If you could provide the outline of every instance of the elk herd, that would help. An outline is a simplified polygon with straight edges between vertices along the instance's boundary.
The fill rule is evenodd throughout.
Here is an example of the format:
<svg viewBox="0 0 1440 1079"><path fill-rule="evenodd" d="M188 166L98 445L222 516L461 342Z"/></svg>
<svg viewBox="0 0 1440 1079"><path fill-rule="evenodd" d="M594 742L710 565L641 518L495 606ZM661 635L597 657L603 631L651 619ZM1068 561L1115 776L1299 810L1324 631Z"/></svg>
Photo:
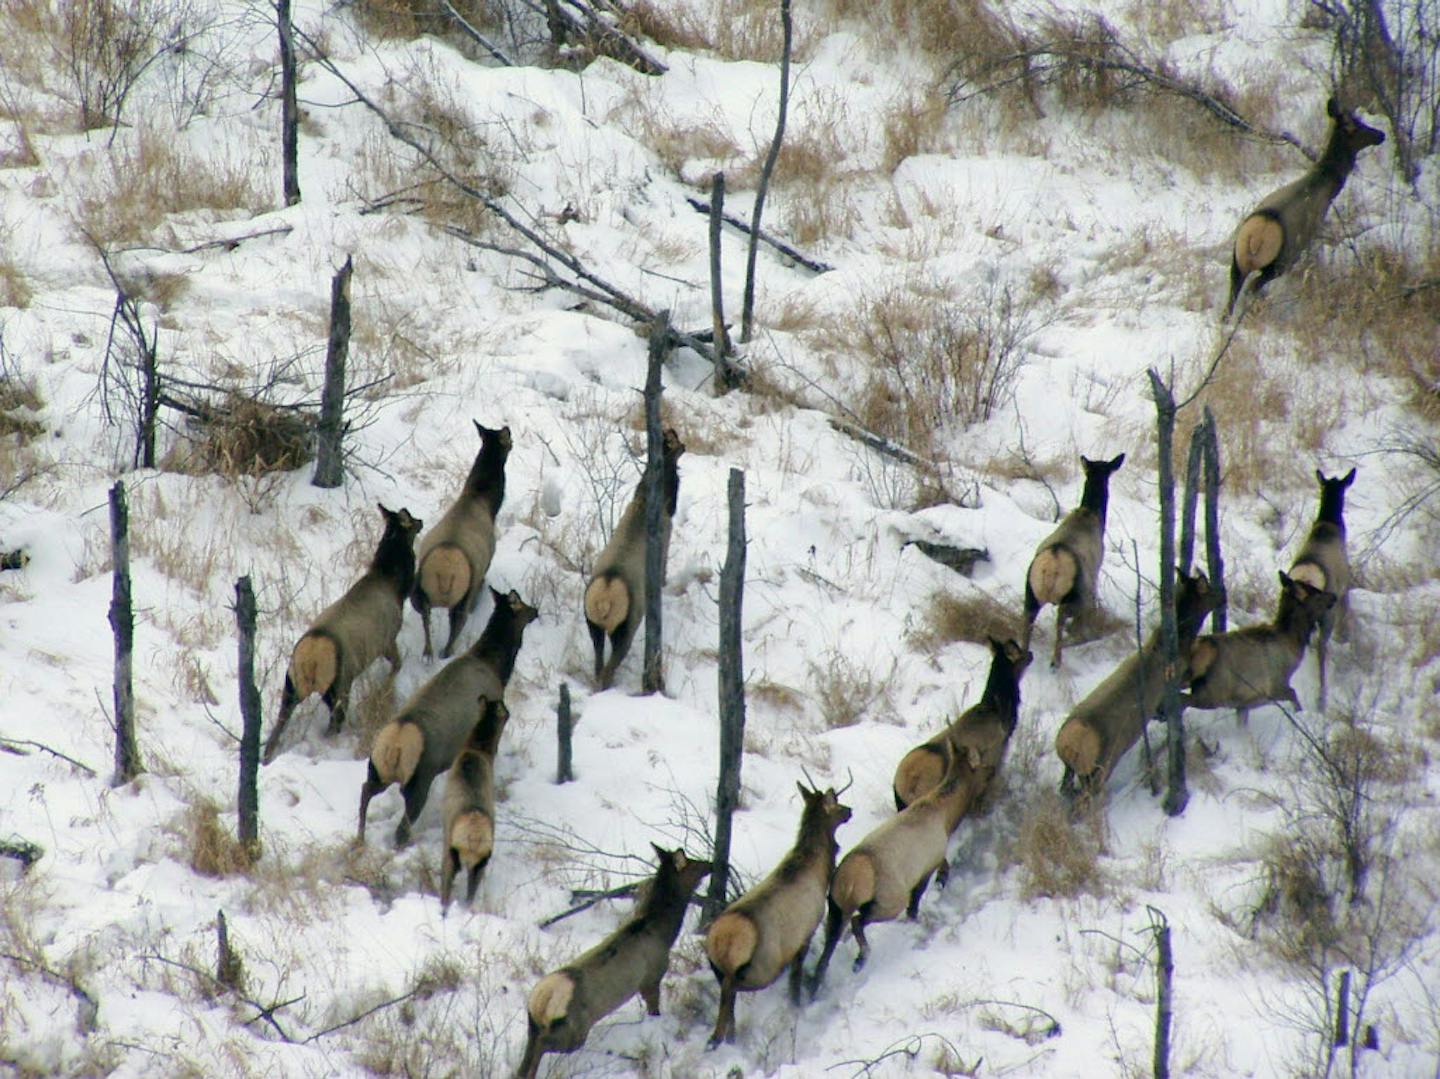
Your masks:
<svg viewBox="0 0 1440 1079"><path fill-rule="evenodd" d="M1085 482L1079 503L1037 548L1024 577L1020 641L991 639L989 675L978 702L899 761L892 781L896 811L840 857L836 832L852 815L839 790L798 783L802 807L795 845L771 871L709 924L703 948L719 985L719 1010L709 1045L735 1040L737 994L765 989L785 975L792 1002L815 996L847 927L856 944L855 970L868 959L868 926L915 914L931 880L946 883L950 837L991 797L1019 716L1021 679L1033 659L1029 647L1037 615L1046 604L1057 608L1050 667L1062 665L1064 639L1088 624L1095 612L1111 478L1125 463L1124 453L1103 462L1081 457ZM375 736L359 798L357 838L364 842L369 805L376 795L398 784L405 804L393 840L407 844L435 780L443 775L440 903L448 910L455 879L464 871L466 901L473 900L493 851L495 831L495 762L509 714L503 700L528 625L539 614L514 591L490 590L494 611L474 644L455 655L469 615L480 601L494 551L512 432L475 425L482 443L458 497L431 530L407 511L380 507L385 527L368 570L342 597L325 609L293 647L276 724L264 751L267 763L279 752L284 727L300 701L318 694L329 711L331 733L342 727L355 678L379 657L400 664L396 641L407 599L421 616L426 659L433 657L430 616L435 607L448 611L447 660ZM1319 701L1324 707L1326 649L1350 583L1343 507L1354 469L1339 479L1317 474L1321 502L1313 527L1280 585L1272 621L1224 633L1199 632L1223 598L1202 572L1179 574L1176 602L1183 707L1236 709L1242 723L1250 708L1273 700L1300 707L1289 681L1318 629ZM528 1038L517 1076L534 1078L545 1052L573 1052L596 1022L639 993L651 1015L659 1014L661 981L687 909L711 863L657 846L658 869L640 889L632 917L589 950L539 980L528 997ZM1167 674L1158 629L1072 709L1056 733L1062 792L1072 798L1096 795L1158 710ZM1260 287L1294 263L1353 166L1357 152L1385 138L1330 100L1331 136L1321 160L1300 179L1269 196L1239 227L1234 241L1228 316L1251 274ZM594 649L594 684L610 688L645 611L645 490L642 482L592 569L580 603ZM674 430L665 431L662 450L662 552L667 549L685 447ZM803 962L823 922L823 945L807 980Z"/></svg>

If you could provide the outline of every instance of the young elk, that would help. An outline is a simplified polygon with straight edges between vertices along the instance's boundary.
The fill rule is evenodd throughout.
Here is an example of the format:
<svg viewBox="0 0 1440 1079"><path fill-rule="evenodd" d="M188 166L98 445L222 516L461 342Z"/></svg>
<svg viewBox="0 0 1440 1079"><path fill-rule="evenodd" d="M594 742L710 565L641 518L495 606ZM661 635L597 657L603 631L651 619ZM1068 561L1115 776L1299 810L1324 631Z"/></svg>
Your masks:
<svg viewBox="0 0 1440 1079"><path fill-rule="evenodd" d="M473 421L482 443L458 498L423 539L418 552L418 576L410 600L419 613L424 631L424 657L433 657L430 627L431 606L449 608L449 636L440 656L448 659L478 598L496 547L495 521L505 494L505 468L512 441L509 426L493 431Z"/></svg>
<svg viewBox="0 0 1440 1079"><path fill-rule="evenodd" d="M444 849L441 880L442 910L448 910L455 876L463 868L468 871L466 902L472 903L493 850L494 830L494 762L501 734L510 714L502 702L482 697L481 715L447 774L442 803L444 830Z"/></svg>
<svg viewBox="0 0 1440 1079"><path fill-rule="evenodd" d="M1103 557L1109 478L1124 463L1124 453L1107 462L1081 458L1085 478L1080 505L1065 516L1057 527L1040 545L1027 571L1025 587L1025 625L1020 646L1028 651L1035 618L1046 603L1057 605L1056 632L1051 664L1052 669L1060 667L1064 626L1089 614L1094 605L1099 568Z"/></svg>
<svg viewBox="0 0 1440 1079"><path fill-rule="evenodd" d="M397 847L407 843L413 826L425 804L432 781L451 766L476 722L476 703L481 697L501 701L522 642L524 629L539 613L524 602L514 590L503 596L492 588L496 608L480 637L469 650L446 665L421 687L400 713L380 730L374 741L360 798L357 840L364 843L368 806L373 797L395 783L401 784L405 809L394 836Z"/></svg>
<svg viewBox="0 0 1440 1079"><path fill-rule="evenodd" d="M1251 274L1257 274L1255 292L1293 266L1302 252L1311 244L1331 203L1343 188L1361 150L1385 142L1384 133L1361 122L1352 111L1342 111L1333 96L1327 101L1326 110L1332 121L1328 141L1320 158L1303 176L1266 196L1238 228L1233 241L1229 296L1224 317L1232 313L1244 283Z"/></svg>
<svg viewBox="0 0 1440 1079"><path fill-rule="evenodd" d="M1316 477L1321 489L1320 507L1316 519L1302 548L1289 570L1292 579L1306 582L1315 588L1332 593L1337 597L1337 607L1325 613L1319 623L1317 654L1319 678L1319 707L1324 710L1327 698L1326 671L1327 646L1336 622L1349 620L1348 589L1350 578L1344 518L1345 493L1355 479L1356 471L1353 467L1343 478L1327 478L1317 469Z"/></svg>
<svg viewBox="0 0 1440 1079"><path fill-rule="evenodd" d="M1289 683L1315 627L1336 602L1335 595L1279 573L1282 590L1274 622L1200 637L1191 646L1187 658L1189 693L1181 701L1186 707L1199 709L1236 708L1239 723L1247 723L1249 709L1260 704L1285 701L1299 710L1301 705Z"/></svg>
<svg viewBox="0 0 1440 1079"><path fill-rule="evenodd" d="M584 611L594 650L594 675L600 689L612 686L616 670L628 651L645 612L646 598L645 563L646 538L645 527L645 488L642 480L609 541L599 556L584 595ZM665 502L661 516L661 554L662 575L668 552L672 521L677 505L679 478L677 464L685 449L674 429L666 429L663 436L662 475ZM605 638L608 633L612 651L609 661L602 664Z"/></svg>
<svg viewBox="0 0 1440 1079"><path fill-rule="evenodd" d="M848 918L859 948L853 969L859 970L866 961L869 949L864 930L869 923L896 919L902 911L913 919L933 873L942 886L948 878L947 846L949 838L968 811L987 795L1000 766L1014 725L1002 712L989 711L967 716L953 743L944 743L948 761L943 783L882 823L844 856L830 885L824 947L809 982L812 999L819 987ZM1026 652L1012 665L1007 648L994 646L1002 678L1011 683L1007 696L1018 701L1018 678L1031 656Z"/></svg>
<svg viewBox="0 0 1440 1079"><path fill-rule="evenodd" d="M1129 751L1159 707L1165 684L1165 660L1159 626L1155 628L1138 652L1127 657L1072 710L1056 736L1056 751L1065 766L1060 792L1067 796L1075 796L1077 780L1081 791L1090 794L1100 789L1119 760ZM1192 577L1177 571L1176 615L1181 657L1185 656L1207 615L1221 604L1222 596L1201 572Z"/></svg>
<svg viewBox="0 0 1440 1079"><path fill-rule="evenodd" d="M833 787L823 792L796 783L804 803L798 837L793 848L769 875L730 906L710 925L704 946L722 991L718 1018L708 1047L734 1040L736 993L763 989L774 983L788 967L791 1003L801 1004L802 968L812 937L826 909L826 898L838 851L834 833L851 815L851 809L839 802L839 793Z"/></svg>
<svg viewBox="0 0 1440 1079"><path fill-rule="evenodd" d="M536 1079L542 1055L547 1052L570 1053L581 1047L593 1025L639 992L650 1016L660 1015L660 983L668 967L669 952L681 928L688 903L700 881L711 871L712 863L688 857L682 849L667 851L657 846L659 870L637 896L635 913L625 924L568 965L541 978L528 999L528 1041L515 1079Z"/></svg>
<svg viewBox="0 0 1440 1079"><path fill-rule="evenodd" d="M903 810L912 802L940 785L944 777L946 763L954 753L968 754L972 748L984 754L990 746L976 742L976 738L1007 740L1017 721L1020 700L1018 682L1033 657L1012 640L1003 642L991 637L992 663L981 699L945 729L927 742L910 751L902 760L896 771L893 782L893 794L897 810ZM996 717L1000 724L981 723L985 717Z"/></svg>
<svg viewBox="0 0 1440 1079"><path fill-rule="evenodd" d="M267 764L278 754L280 739L294 709L313 693L319 693L330 712L329 732L334 733L342 727L353 681L379 657L387 658L393 670L401 665L396 640L402 621L404 599L412 584L415 571L414 542L424 523L404 509L394 513L380 504L386 527L367 572L339 599L326 608L295 645L287 671L278 717L264 750L263 759Z"/></svg>

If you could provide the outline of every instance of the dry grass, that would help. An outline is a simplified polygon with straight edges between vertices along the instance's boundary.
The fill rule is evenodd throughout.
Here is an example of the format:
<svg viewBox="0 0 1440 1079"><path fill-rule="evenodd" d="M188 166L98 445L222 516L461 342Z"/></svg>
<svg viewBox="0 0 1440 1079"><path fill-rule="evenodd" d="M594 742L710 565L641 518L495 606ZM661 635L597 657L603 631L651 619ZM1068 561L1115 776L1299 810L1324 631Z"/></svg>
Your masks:
<svg viewBox="0 0 1440 1079"><path fill-rule="evenodd" d="M22 309L28 308L33 297L33 290L23 270L10 257L0 255L0 308L8 307Z"/></svg>
<svg viewBox="0 0 1440 1079"><path fill-rule="evenodd" d="M783 35L777 6L765 0L721 0L709 5L668 5L659 0L636 0L625 6L622 27L631 34L651 40L667 48L710 51L725 59L777 63L782 53ZM820 21L807 19L805 11L795 11L792 56L797 63L811 55L824 27Z"/></svg>
<svg viewBox="0 0 1440 1079"><path fill-rule="evenodd" d="M1002 640L1018 637L1022 619L1018 604L1007 605L988 593L975 588L961 595L949 592L934 592L925 608L923 625L912 631L911 638L916 647L934 652L953 642L962 641L983 644L993 637Z"/></svg>
<svg viewBox="0 0 1440 1079"><path fill-rule="evenodd" d="M204 876L223 878L248 871L255 861L256 852L238 840L221 820L219 804L207 798L201 797L191 804L185 815L184 835L187 843L186 858L191 869Z"/></svg>
<svg viewBox="0 0 1440 1079"><path fill-rule="evenodd" d="M875 29L877 41L890 41L898 39L926 52L948 64L957 57L975 54L998 55L1011 46L1011 34L1004 20L983 0L832 0L831 6L837 17L855 20Z"/></svg>
<svg viewBox="0 0 1440 1079"><path fill-rule="evenodd" d="M33 379L10 373L0 367L0 436L18 447L40 436L46 429L40 417L43 404ZM0 490L5 487L4 477L0 474Z"/></svg>
<svg viewBox="0 0 1440 1079"><path fill-rule="evenodd" d="M729 170L742 157L742 151L725 121L718 113L707 116L677 116L659 93L647 87L638 88L616 114L624 130L651 150L669 173L679 179L708 180L709 175L718 169ZM727 185L737 187L737 177L727 170Z"/></svg>
<svg viewBox="0 0 1440 1079"><path fill-rule="evenodd" d="M944 97L934 92L911 92L902 95L892 102L881 121L883 144L881 166L884 172L891 173L906 159L924 153L934 152L939 149L939 134L943 127L947 111Z"/></svg>
<svg viewBox="0 0 1440 1079"><path fill-rule="evenodd" d="M1033 799L1022 816L1016 850L1023 872L1022 891L1027 898L1045 897L1070 898L1083 894L1102 895L1109 885L1099 861L1107 842L1103 807L1094 806L1076 818L1058 794L1046 791Z"/></svg>
<svg viewBox="0 0 1440 1079"><path fill-rule="evenodd" d="M90 240L106 248L119 243L133 243L149 238L169 215L201 210L248 210L258 212L270 209L273 201L265 184L256 179L264 171L256 159L201 156L173 133L142 126L132 140L104 155L97 163L85 194L80 196L77 225Z"/></svg>
<svg viewBox="0 0 1440 1079"><path fill-rule="evenodd" d="M819 709L826 728L833 729L851 726L865 719L877 720L894 718L889 693L899 661L892 660L889 670L884 672L873 671L837 648L831 648L822 653L818 660L809 661L810 695Z"/></svg>
<svg viewBox="0 0 1440 1079"><path fill-rule="evenodd" d="M425 34L452 38L458 42L469 42L460 33L442 6L430 0L357 0L347 8L369 37L380 39L412 39ZM495 28L499 13L494 5L484 0L452 0L453 6L471 24L480 28Z"/></svg>

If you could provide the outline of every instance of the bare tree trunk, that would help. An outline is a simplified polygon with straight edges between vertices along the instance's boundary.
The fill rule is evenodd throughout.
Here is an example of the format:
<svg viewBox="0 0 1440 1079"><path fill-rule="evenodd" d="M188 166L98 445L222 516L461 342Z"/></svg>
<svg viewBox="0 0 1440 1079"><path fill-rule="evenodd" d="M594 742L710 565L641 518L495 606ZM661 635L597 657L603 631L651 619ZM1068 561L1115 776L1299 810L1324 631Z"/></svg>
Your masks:
<svg viewBox="0 0 1440 1079"><path fill-rule="evenodd" d="M154 469L156 460L156 424L158 411L159 389L158 363L156 342L152 341L149 348L141 348L140 355L142 384L141 390L140 443L140 466Z"/></svg>
<svg viewBox="0 0 1440 1079"><path fill-rule="evenodd" d="M1173 1010L1172 983L1174 968L1170 928L1164 914L1154 908L1150 908L1151 928L1155 935L1158 955L1156 968L1157 980L1156 1023L1153 1069L1155 1079L1169 1079L1170 1036Z"/></svg>
<svg viewBox="0 0 1440 1079"><path fill-rule="evenodd" d="M573 781L572 748L573 721L570 692L567 683L561 682L559 692L559 702L557 712L558 757L556 784L562 784Z"/></svg>
<svg viewBox="0 0 1440 1079"><path fill-rule="evenodd" d="M709 243L713 338L717 384L725 391L735 388L738 381L736 369L729 362L732 347L725 324L721 270L721 228L724 217L725 173L717 171L713 177L709 224Z"/></svg>
<svg viewBox="0 0 1440 1079"><path fill-rule="evenodd" d="M340 487L343 472L342 441L344 430L343 415L345 371L351 327L349 287L353 266L352 258L348 255L346 261L332 279L331 320L317 441L316 467L312 484L322 488Z"/></svg>
<svg viewBox="0 0 1440 1079"><path fill-rule="evenodd" d="M1178 559L1179 568L1185 575L1190 573L1194 549L1196 521L1206 429L1203 418L1192 430L1188 453Z"/></svg>
<svg viewBox="0 0 1440 1079"><path fill-rule="evenodd" d="M559 9L559 0L544 0L544 6L547 25L551 40L552 49L557 53L567 45L567 27Z"/></svg>
<svg viewBox="0 0 1440 1079"><path fill-rule="evenodd" d="M1148 373L1157 410L1160 529L1160 589L1162 650L1166 683L1159 714L1167 731L1167 788L1162 807L1169 816L1176 816L1183 812L1189 798L1186 785L1183 717L1179 702L1178 669L1179 644L1175 605L1175 484L1173 472L1173 439L1176 405L1173 394L1152 367Z"/></svg>
<svg viewBox="0 0 1440 1079"><path fill-rule="evenodd" d="M118 482L110 490L109 499L112 540L113 585L109 616L115 643L114 678L115 772L111 786L120 786L130 782L143 771L135 735L132 666L133 640L133 616L129 567L128 506L123 482Z"/></svg>
<svg viewBox="0 0 1440 1079"><path fill-rule="evenodd" d="M238 660L237 673L242 721L240 752L238 803L238 838L253 859L259 852L258 829L258 780L262 719L260 695L254 677L254 649L257 609L250 577L246 575L237 579L235 610L238 632Z"/></svg>
<svg viewBox="0 0 1440 1079"><path fill-rule="evenodd" d="M720 764L716 806L716 826L709 889L701 920L708 922L718 915L726 905L733 812L738 807L745 721L745 705L742 654L742 608L746 554L744 507L745 476L742 470L731 468L729 473L728 490L729 525L727 551L720 582L718 698L720 725Z"/></svg>
<svg viewBox="0 0 1440 1079"><path fill-rule="evenodd" d="M275 0L280 53L281 73L283 191L286 206L296 205L301 198L298 176L298 134L299 116L296 86L297 70L291 22L291 0Z"/></svg>
<svg viewBox="0 0 1440 1079"><path fill-rule="evenodd" d="M1211 631L1218 633L1225 632L1227 623L1226 607L1228 602L1225 586L1219 522L1219 491L1221 482L1218 439L1215 417L1207 404L1204 409L1203 419L1206 429L1204 456L1205 511L1206 529L1207 569L1212 587L1221 595L1221 602L1211 614Z"/></svg>
<svg viewBox="0 0 1440 1079"><path fill-rule="evenodd" d="M659 312L652 324L649 341L647 378L644 394L647 440L647 463L644 479L646 496L645 511L646 542L645 561L646 598L645 603L645 639L642 684L643 693L664 693L664 681L661 651L662 638L661 601L665 570L661 531L662 516L665 510L663 488L663 444L660 415L663 361L668 350L669 328L669 310Z"/></svg>
<svg viewBox="0 0 1440 1079"><path fill-rule="evenodd" d="M1336 998L1336 1018L1333 1045L1339 1049L1348 1046L1350 1041L1349 1024L1349 1001L1351 977L1351 972L1347 969L1341 973Z"/></svg>
<svg viewBox="0 0 1440 1079"><path fill-rule="evenodd" d="M218 910L216 919L217 959L215 981L222 986L234 992L241 991L244 981L244 969L242 961L229 942L227 921L222 910Z"/></svg>
<svg viewBox="0 0 1440 1079"><path fill-rule="evenodd" d="M783 35L779 104L776 128L762 170L757 187L752 216L750 241L747 256L747 266L743 301L741 343L748 343L752 338L756 259L763 206L771 177L782 145L787 114L789 93L789 76L793 33L790 0L780 0Z"/></svg>

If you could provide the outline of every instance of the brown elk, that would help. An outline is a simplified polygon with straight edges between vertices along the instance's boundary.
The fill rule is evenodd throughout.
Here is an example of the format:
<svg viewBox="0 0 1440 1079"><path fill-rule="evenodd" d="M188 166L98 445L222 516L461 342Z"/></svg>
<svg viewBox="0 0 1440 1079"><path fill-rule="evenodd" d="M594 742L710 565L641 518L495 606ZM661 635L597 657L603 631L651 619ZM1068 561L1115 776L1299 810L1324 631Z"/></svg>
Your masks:
<svg viewBox="0 0 1440 1079"><path fill-rule="evenodd" d="M1012 640L1003 642L991 637L992 660L986 684L980 700L935 737L907 753L897 768L892 785L897 811L941 784L951 751L968 753L975 738L1008 738L1018 718L1019 698L1019 681L1032 657ZM980 723L981 719L988 716L999 717L1000 725ZM983 752L986 746L974 746Z"/></svg>
<svg viewBox="0 0 1440 1079"><path fill-rule="evenodd" d="M433 657L430 624L431 606L449 609L449 636L440 656L448 659L478 598L496 547L495 521L505 494L505 467L512 442L509 426L493 431L473 421L482 443L458 498L421 542L418 554L418 573L410 599L421 618L424 634L424 657Z"/></svg>
<svg viewBox="0 0 1440 1079"><path fill-rule="evenodd" d="M442 803L444 839L441 881L442 910L448 910L455 876L462 868L467 871L466 902L472 903L493 851L495 816L494 764L501 734L509 717L508 708L500 701L481 698L481 715L447 774Z"/></svg>
<svg viewBox="0 0 1440 1079"><path fill-rule="evenodd" d="M424 523L404 509L394 512L380 504L386 527L367 572L339 599L326 608L295 645L287 670L278 718L264 749L263 759L268 764L278 752L281 737L295 707L313 693L319 693L330 712L329 732L338 731L343 723L353 681L377 659L384 656L395 670L401 665L396 640L402 622L404 598L411 588L415 572L414 542Z"/></svg>
<svg viewBox="0 0 1440 1079"><path fill-rule="evenodd" d="M642 479L610 539L597 560L584 595L584 611L594 650L594 676L601 690L612 686L616 670L627 654L645 612L646 490ZM673 429L666 429L663 436L662 477L664 504L661 515L661 556L662 576L668 552L673 517L677 507L679 480L677 462L686 449ZM610 636L611 654L608 662L603 662L605 636Z"/></svg>
<svg viewBox="0 0 1440 1079"><path fill-rule="evenodd" d="M1271 702L1287 702L1299 710L1301 705L1288 681L1299 664L1316 625L1337 601L1334 594L1279 573L1282 592L1273 622L1200 637L1192 643L1186 658L1190 692L1181 700L1185 707L1200 709L1236 708L1239 723L1246 723L1250 707Z"/></svg>
<svg viewBox="0 0 1440 1079"><path fill-rule="evenodd" d="M496 607L484 631L472 647L446 665L420 688L401 712L378 732L372 747L367 776L361 790L357 839L363 843L370 799L393 784L401 784L405 810L394 835L397 846L404 845L426 801L432 781L451 766L476 722L476 703L480 698L501 701L521 645L525 627L539 614L513 591L504 596L492 588Z"/></svg>
<svg viewBox="0 0 1440 1079"><path fill-rule="evenodd" d="M1361 150L1384 142L1386 134L1361 122L1353 111L1342 110L1333 96L1325 104L1331 123L1328 140L1322 155L1304 175L1266 196L1238 227L1231 248L1230 290L1224 317L1230 317L1247 278L1257 273L1255 292L1289 269L1315 238L1329 206L1343 188Z"/></svg>
<svg viewBox="0 0 1440 1079"><path fill-rule="evenodd" d="M948 877L947 849L949 838L965 815L987 795L1001 765L1013 726L1003 715L988 711L970 718L955 739L955 749L946 741L947 769L942 783L878 826L844 856L833 877L829 892L824 947L809 982L812 999L818 989L848 918L859 948L853 969L860 970L869 955L865 929L869 923L896 919L903 912L912 920L933 874L943 887ZM998 647L995 656L1018 699L1018 677L1032 656L1024 651L1018 664L1009 664L1007 649Z"/></svg>
<svg viewBox="0 0 1440 1079"><path fill-rule="evenodd" d="M639 993L650 1016L660 1015L660 985L668 966L669 953L681 927L687 907L699 882L711 871L712 863L688 857L682 849L668 851L656 846L660 868L637 896L635 913L626 923L568 965L544 976L533 989L528 999L528 1039L516 1079L535 1079L544 1052L571 1053L582 1045L594 1024Z"/></svg>
<svg viewBox="0 0 1440 1079"><path fill-rule="evenodd" d="M1060 791L1068 797L1076 793L1077 780L1081 791L1092 793L1100 789L1119 760L1130 750L1158 709L1165 686L1165 656L1159 627L1153 630L1139 651L1129 656L1073 708L1056 737L1056 751L1065 767ZM1223 597L1202 572L1190 577L1177 570L1176 618L1181 654L1183 658L1208 614L1220 605Z"/></svg>
<svg viewBox="0 0 1440 1079"><path fill-rule="evenodd" d="M1088 615L1093 609L1100 565L1103 558L1109 478L1124 463L1124 453L1107 462L1081 458L1085 478L1080 505L1064 517L1058 526L1040 545L1027 571L1025 586L1025 624L1020 644L1028 651L1035 618L1046 603L1057 606L1056 631L1051 666L1058 669L1062 656L1062 639L1065 626Z"/></svg>
<svg viewBox="0 0 1440 1079"><path fill-rule="evenodd" d="M768 988L788 968L791 1003L800 1004L803 965L812 937L826 910L826 898L838 851L834 833L851 815L851 809L839 802L839 793L833 787L823 792L797 783L804 805L796 844L773 871L717 917L706 934L705 949L721 990L719 1012L709 1047L734 1039L736 994Z"/></svg>
<svg viewBox="0 0 1440 1079"><path fill-rule="evenodd" d="M1316 645L1319 679L1318 705L1323 711L1327 699L1326 664L1328 643L1337 622L1349 623L1348 590L1351 576L1347 550L1344 516L1345 493L1355 479L1356 471L1353 467L1344 477L1328 478L1317 469L1315 474L1321 490L1319 511L1305 542L1289 571L1292 579L1304 581L1315 588L1332 593L1337 597L1337 604L1320 619Z"/></svg>

